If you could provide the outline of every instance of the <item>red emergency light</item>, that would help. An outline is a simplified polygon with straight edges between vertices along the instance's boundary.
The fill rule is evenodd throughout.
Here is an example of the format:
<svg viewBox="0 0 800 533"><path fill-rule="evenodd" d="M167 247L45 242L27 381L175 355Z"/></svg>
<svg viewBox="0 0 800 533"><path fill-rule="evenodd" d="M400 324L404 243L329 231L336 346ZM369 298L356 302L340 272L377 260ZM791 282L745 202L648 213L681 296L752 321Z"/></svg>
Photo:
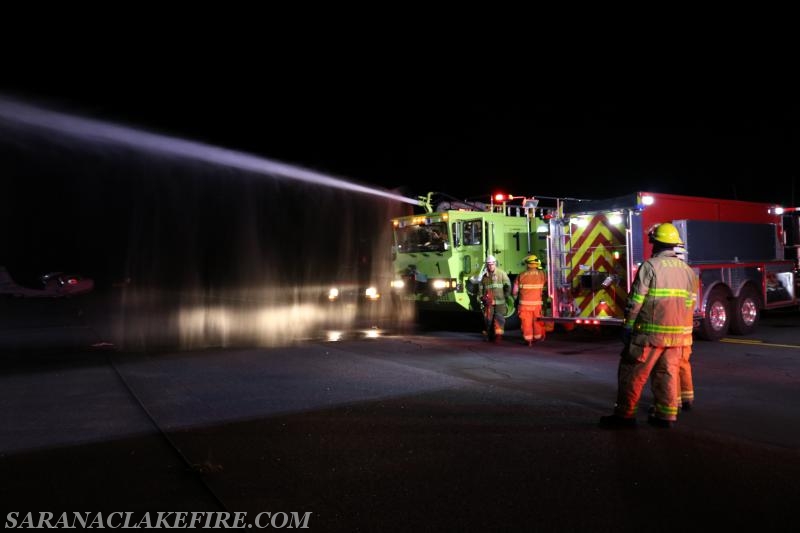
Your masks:
<svg viewBox="0 0 800 533"><path fill-rule="evenodd" d="M502 193L497 193L493 195L493 197L494 201L500 203L500 202L511 201L511 200L525 198L523 197L518 197L520 196L515 197L514 195Z"/></svg>

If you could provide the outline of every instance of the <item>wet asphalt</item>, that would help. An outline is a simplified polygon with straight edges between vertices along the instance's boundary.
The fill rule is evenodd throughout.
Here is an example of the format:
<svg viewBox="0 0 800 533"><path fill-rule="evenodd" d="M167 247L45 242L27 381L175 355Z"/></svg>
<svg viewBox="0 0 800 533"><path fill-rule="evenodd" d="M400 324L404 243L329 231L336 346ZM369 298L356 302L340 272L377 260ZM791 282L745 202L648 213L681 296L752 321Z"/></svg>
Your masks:
<svg viewBox="0 0 800 533"><path fill-rule="evenodd" d="M728 527L780 531L794 527L800 480L800 355L797 313L778 314L763 321L761 343L696 343L694 357L698 399L695 411L682 414L676 428L667 431L649 426L642 411L638 430L611 431L597 428L598 417L609 412L615 391L617 340L610 336L556 334L532 349L522 346L517 331L498 346L485 343L472 331L380 332L375 339L353 330L334 343L324 335L282 347L245 347L127 352L116 346L107 330L81 313L53 313L49 320L24 321L6 307L2 332L0 407L0 498L4 518L9 511L241 511L252 517L261 512L312 512L309 528L324 531L530 530L535 531L668 531Z"/></svg>

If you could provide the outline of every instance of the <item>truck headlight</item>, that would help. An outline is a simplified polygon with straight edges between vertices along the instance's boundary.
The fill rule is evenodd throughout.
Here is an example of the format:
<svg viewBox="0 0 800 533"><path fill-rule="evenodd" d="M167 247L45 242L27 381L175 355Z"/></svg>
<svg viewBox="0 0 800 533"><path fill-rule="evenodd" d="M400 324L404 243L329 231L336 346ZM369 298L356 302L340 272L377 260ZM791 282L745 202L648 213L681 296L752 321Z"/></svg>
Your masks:
<svg viewBox="0 0 800 533"><path fill-rule="evenodd" d="M449 285L448 281L440 279L436 279L435 281L434 279L432 285L435 290L442 290L448 287Z"/></svg>
<svg viewBox="0 0 800 533"><path fill-rule="evenodd" d="M376 287L370 286L372 287L368 287L365 291L365 295L367 299L372 300L376 300L380 298L380 295Z"/></svg>
<svg viewBox="0 0 800 533"><path fill-rule="evenodd" d="M455 290L457 286L457 279L432 279L431 282L431 286L434 291Z"/></svg>

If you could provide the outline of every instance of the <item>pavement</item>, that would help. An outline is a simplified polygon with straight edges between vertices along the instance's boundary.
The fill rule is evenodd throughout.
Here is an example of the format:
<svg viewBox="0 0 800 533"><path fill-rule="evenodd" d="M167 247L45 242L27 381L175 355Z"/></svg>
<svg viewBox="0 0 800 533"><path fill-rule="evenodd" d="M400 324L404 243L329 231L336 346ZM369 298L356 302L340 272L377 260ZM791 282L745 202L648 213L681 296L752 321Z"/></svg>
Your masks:
<svg viewBox="0 0 800 533"><path fill-rule="evenodd" d="M281 347L125 352L104 340L104 329L77 317L69 324L57 313L48 324L4 323L0 382L0 497L3 518L9 511L90 511L94 512L199 511L247 512L249 521L260 512L312 512L308 528L324 531L534 530L539 531L671 531L726 527L781 531L794 526L800 487L800 439L797 428L797 356L791 351L762 352L744 345L697 346L696 375L707 377L708 392L672 431L641 424L637 430L610 431L597 428L598 417L609 412L615 389L617 341L606 338L553 338L530 350L511 334L501 347L481 342L479 334L468 332L349 337L337 342L313 340ZM762 405L762 390L782 390L788 395L782 406ZM753 364L760 356L781 362L777 375ZM748 414L738 418L731 405Z"/></svg>

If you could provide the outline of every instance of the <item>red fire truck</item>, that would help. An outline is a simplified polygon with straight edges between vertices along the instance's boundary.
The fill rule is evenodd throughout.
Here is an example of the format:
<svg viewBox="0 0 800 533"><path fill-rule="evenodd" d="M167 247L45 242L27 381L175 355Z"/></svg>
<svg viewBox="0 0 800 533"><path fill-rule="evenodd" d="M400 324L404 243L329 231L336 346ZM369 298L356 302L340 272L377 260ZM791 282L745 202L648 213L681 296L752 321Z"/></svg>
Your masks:
<svg viewBox="0 0 800 533"><path fill-rule="evenodd" d="M639 192L623 197L601 200L562 202L557 217L551 218L548 242L548 290L551 301L551 315L543 319L565 325L568 329L578 325L620 325L623 321L627 296L639 266L650 256L652 247L647 236L650 229L658 223L671 222L677 227L685 244L681 251L700 279L700 292L695 313L695 329L704 339L715 340L727 334L749 334L757 327L761 310L798 305L795 280L796 262L786 258L785 251L798 243L785 241L782 212L772 204Z"/></svg>

